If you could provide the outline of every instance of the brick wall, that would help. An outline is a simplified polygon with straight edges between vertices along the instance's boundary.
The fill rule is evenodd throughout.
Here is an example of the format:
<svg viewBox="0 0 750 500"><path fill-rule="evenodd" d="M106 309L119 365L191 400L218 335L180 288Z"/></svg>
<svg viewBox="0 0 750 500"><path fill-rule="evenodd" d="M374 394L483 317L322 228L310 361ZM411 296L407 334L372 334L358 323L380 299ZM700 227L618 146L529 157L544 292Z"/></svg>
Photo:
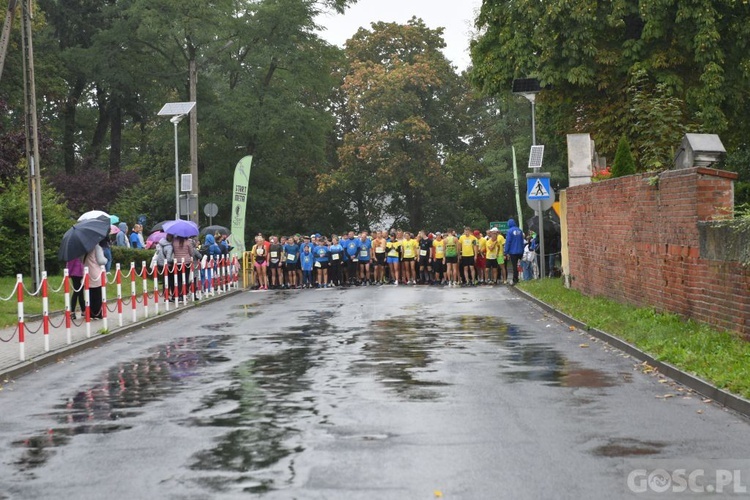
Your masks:
<svg viewBox="0 0 750 500"><path fill-rule="evenodd" d="M738 260L712 260L701 255L701 237L699 222L724 218L733 211L733 184L736 174L707 168L693 168L664 172L654 183L650 174L635 175L566 189L566 207L569 271L572 287L588 295L599 295L641 306L653 306L659 310L670 311L725 329L737 331L750 340L750 269L743 267Z"/></svg>

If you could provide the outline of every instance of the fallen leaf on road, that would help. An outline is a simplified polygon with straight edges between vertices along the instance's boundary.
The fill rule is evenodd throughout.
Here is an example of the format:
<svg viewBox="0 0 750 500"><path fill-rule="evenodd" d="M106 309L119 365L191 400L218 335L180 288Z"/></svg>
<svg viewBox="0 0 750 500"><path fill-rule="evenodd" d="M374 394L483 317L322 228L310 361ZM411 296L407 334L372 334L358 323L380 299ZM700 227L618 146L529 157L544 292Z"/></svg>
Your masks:
<svg viewBox="0 0 750 500"><path fill-rule="evenodd" d="M666 379L661 379L657 382L662 383L666 383L669 381Z"/></svg>
<svg viewBox="0 0 750 500"><path fill-rule="evenodd" d="M698 410L696 411L698 414L702 414L703 412L703 410Z"/></svg>
<svg viewBox="0 0 750 500"><path fill-rule="evenodd" d="M571 325L572 326L569 326L570 331L575 331L576 329L576 327Z"/></svg>
<svg viewBox="0 0 750 500"><path fill-rule="evenodd" d="M442 492L438 490L435 490L434 493L435 498L442 498L443 496Z"/></svg>
<svg viewBox="0 0 750 500"><path fill-rule="evenodd" d="M705 403L710 403L713 401L710 399L703 399L702 402Z"/></svg>
<svg viewBox="0 0 750 500"><path fill-rule="evenodd" d="M583 343L578 346L581 348L586 348L590 347L589 344L587 344Z"/></svg>

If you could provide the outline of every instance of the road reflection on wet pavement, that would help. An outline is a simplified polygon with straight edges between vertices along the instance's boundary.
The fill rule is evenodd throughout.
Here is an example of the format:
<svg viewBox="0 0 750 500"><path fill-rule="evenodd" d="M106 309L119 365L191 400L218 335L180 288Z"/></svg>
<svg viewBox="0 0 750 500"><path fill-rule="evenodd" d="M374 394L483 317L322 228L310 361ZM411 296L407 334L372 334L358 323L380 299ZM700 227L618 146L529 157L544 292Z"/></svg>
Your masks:
<svg viewBox="0 0 750 500"><path fill-rule="evenodd" d="M689 452L690 437L676 433L666 418L705 432L723 419L737 431L714 436L713 453L748 443L746 421L712 408L695 419L700 399L686 393L670 407L652 394L666 388L633 368L636 362L605 346L579 349L581 332L574 332L500 288L465 290L429 289L246 293L158 325L123 342L84 355L79 363L53 367L20 380L16 386L28 385L28 400L17 390L5 400L28 401L28 409L8 412L8 423L0 426L0 437L13 446L1 453L7 470L0 475L0 497L41 498L51 494L96 499L104 491L76 482L93 473L110 487L110 498L138 497L145 492L180 498L191 495L231 498L251 494L272 498L430 498L438 492L448 498L588 497L590 493L619 487L618 465L623 457L666 456ZM118 463L117 474L136 474L138 482L112 481L111 463ZM56 382L31 403L34 385L45 385L45 377ZM89 470L80 471L84 456Z"/></svg>

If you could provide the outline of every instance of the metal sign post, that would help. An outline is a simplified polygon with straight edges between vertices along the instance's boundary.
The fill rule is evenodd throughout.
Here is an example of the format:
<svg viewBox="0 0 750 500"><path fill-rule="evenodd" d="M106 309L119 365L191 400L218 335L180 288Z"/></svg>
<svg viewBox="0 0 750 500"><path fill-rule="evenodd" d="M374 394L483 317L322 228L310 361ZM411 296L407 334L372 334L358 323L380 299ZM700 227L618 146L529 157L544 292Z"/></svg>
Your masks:
<svg viewBox="0 0 750 500"><path fill-rule="evenodd" d="M530 207L536 212L540 247L540 278L545 277L545 249L543 219L543 212L551 207L554 200L554 193L550 185L550 180L551 174L547 172L540 172L542 161L544 146L533 145L531 149L529 160L529 167L534 172L527 174L527 201Z"/></svg>

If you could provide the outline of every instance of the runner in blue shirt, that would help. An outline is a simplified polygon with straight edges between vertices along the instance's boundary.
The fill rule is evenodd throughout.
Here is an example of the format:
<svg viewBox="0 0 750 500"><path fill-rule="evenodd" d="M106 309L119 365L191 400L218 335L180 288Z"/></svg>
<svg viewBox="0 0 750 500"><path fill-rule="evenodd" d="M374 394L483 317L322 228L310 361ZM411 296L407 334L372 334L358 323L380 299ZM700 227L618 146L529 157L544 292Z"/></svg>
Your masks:
<svg viewBox="0 0 750 500"><path fill-rule="evenodd" d="M315 263L314 265L317 270L317 278L318 288L324 288L328 287L328 278L329 256L328 246L323 243L324 242L319 241L317 246L312 249L315 257Z"/></svg>
<svg viewBox="0 0 750 500"><path fill-rule="evenodd" d="M348 237L343 244L345 249L347 264L347 281L349 285L355 285L357 280L358 258L359 246L360 240L356 238L354 232L350 230Z"/></svg>
<svg viewBox="0 0 750 500"><path fill-rule="evenodd" d="M332 285L337 286L341 286L342 278L341 264L345 254L344 247L340 244L337 237L333 235L332 244L328 247L331 261L330 274Z"/></svg>
<svg viewBox="0 0 750 500"><path fill-rule="evenodd" d="M372 248L372 242L369 238L367 232L363 231L360 235L359 242L359 246L357 256L359 264L360 282L366 286L370 283L369 279L370 263Z"/></svg>
<svg viewBox="0 0 750 500"><path fill-rule="evenodd" d="M312 273L314 265L315 258L313 254L309 245L303 247L303 249L300 255L300 263L303 274L303 288L312 288Z"/></svg>
<svg viewBox="0 0 750 500"><path fill-rule="evenodd" d="M296 241L291 238L289 238L283 248L285 256L285 264L287 272L287 284L293 289L298 288L297 275L297 271L299 258L300 246Z"/></svg>

